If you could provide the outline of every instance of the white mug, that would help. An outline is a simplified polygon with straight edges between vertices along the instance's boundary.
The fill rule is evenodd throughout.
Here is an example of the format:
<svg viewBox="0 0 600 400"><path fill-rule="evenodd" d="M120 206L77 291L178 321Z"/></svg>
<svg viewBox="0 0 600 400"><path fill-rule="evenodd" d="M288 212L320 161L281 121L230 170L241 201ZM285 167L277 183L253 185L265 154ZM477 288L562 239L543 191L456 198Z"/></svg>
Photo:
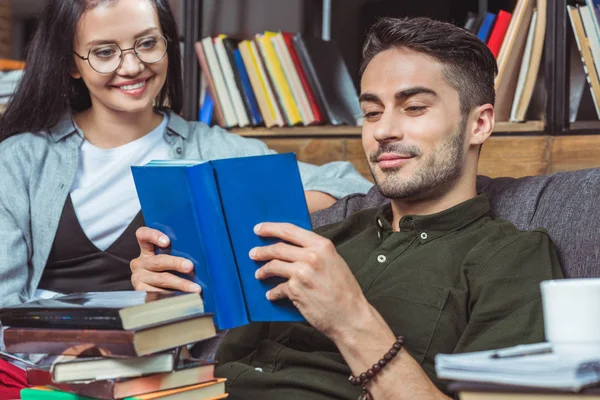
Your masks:
<svg viewBox="0 0 600 400"><path fill-rule="evenodd" d="M550 280L541 282L541 287L545 332L546 340L551 343L555 353L570 356L600 356L600 278Z"/></svg>

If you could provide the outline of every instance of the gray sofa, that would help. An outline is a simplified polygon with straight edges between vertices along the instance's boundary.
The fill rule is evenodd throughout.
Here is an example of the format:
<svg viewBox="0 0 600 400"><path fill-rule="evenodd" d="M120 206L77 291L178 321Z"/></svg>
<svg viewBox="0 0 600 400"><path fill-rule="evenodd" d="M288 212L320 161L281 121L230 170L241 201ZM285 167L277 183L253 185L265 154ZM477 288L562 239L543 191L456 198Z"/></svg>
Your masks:
<svg viewBox="0 0 600 400"><path fill-rule="evenodd" d="M549 175L520 178L492 178L479 176L477 180L478 193L486 193L490 201L492 216L509 220L520 229L525 230L540 227L547 229L557 249L565 276L570 278L585 277L600 277L600 167L570 172L557 173ZM328 209L312 214L313 226L317 227L332 222L337 221L359 210L379 206L388 201L374 188L365 195L352 195L340 200Z"/></svg>

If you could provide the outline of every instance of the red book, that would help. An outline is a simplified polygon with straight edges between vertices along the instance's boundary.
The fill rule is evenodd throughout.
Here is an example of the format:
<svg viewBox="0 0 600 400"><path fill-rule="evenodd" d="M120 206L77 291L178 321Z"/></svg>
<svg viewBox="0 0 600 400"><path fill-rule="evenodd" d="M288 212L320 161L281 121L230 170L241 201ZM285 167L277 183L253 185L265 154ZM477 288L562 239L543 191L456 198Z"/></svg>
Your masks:
<svg viewBox="0 0 600 400"><path fill-rule="evenodd" d="M495 58L497 57L501 47L504 38L509 25L512 14L503 10L500 10L497 16L497 18L492 31L488 40L487 46L492 52Z"/></svg>
<svg viewBox="0 0 600 400"><path fill-rule="evenodd" d="M299 59L294 46L293 40L294 34L287 32L282 32L285 42L297 71L303 87L306 93L313 113L316 121L315 122L316 124L320 124L324 122L323 117L319 108L313 92Z"/></svg>

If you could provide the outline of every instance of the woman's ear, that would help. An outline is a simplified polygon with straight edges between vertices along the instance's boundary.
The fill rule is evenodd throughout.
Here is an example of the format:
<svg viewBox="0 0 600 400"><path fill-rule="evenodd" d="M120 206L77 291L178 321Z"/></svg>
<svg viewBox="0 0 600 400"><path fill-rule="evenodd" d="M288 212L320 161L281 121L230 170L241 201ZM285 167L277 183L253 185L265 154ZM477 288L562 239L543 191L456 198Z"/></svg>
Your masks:
<svg viewBox="0 0 600 400"><path fill-rule="evenodd" d="M76 62L74 62L71 70L70 75L75 79L80 79L81 77L81 73L80 73Z"/></svg>

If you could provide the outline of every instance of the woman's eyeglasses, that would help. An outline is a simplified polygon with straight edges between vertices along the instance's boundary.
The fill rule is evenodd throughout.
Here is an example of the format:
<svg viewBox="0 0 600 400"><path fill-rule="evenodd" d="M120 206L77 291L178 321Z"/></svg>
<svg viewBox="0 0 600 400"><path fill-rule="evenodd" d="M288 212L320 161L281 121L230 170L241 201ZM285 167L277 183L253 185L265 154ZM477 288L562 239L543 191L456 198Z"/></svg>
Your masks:
<svg viewBox="0 0 600 400"><path fill-rule="evenodd" d="M167 52L167 41L160 33L155 35L145 36L137 39L132 48L122 49L116 44L103 44L92 47L89 51L87 57L83 57L76 52L73 53L83 60L87 60L93 70L102 74L108 74L117 70L121 65L123 61L123 53L132 50L139 60L148 64L155 63L161 60Z"/></svg>

